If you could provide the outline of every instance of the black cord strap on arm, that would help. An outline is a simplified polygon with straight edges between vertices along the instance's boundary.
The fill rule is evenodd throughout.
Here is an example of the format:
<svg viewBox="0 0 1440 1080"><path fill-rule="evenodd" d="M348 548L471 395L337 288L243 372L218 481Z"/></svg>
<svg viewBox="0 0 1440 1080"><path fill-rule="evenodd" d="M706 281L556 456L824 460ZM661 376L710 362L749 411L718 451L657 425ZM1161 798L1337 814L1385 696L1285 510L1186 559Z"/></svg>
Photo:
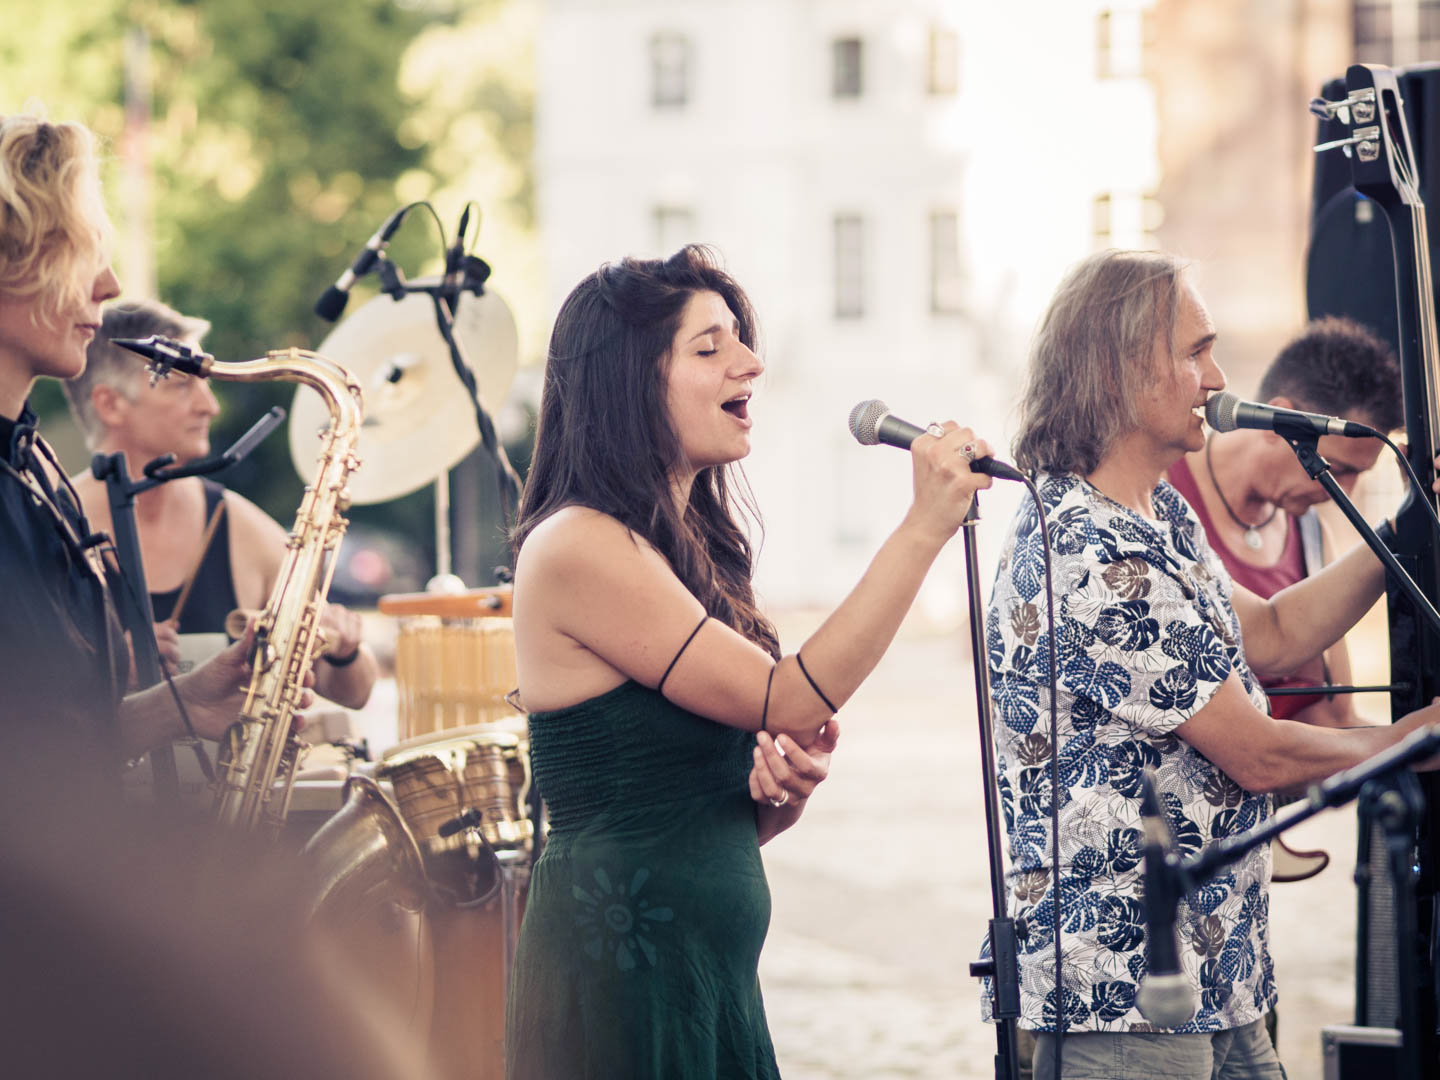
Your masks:
<svg viewBox="0 0 1440 1080"><path fill-rule="evenodd" d="M709 618L708 612L702 618L692 631L670 662L656 687L657 692L663 694L663 688L676 664Z"/></svg>
<svg viewBox="0 0 1440 1080"><path fill-rule="evenodd" d="M820 688L808 671L798 650L795 657L802 673L813 690L826 706L832 714L837 713L838 709Z"/></svg>
<svg viewBox="0 0 1440 1080"><path fill-rule="evenodd" d="M779 663L772 665L768 676L763 708L762 711L762 719L759 731L766 731L768 723L768 711L775 672Z"/></svg>

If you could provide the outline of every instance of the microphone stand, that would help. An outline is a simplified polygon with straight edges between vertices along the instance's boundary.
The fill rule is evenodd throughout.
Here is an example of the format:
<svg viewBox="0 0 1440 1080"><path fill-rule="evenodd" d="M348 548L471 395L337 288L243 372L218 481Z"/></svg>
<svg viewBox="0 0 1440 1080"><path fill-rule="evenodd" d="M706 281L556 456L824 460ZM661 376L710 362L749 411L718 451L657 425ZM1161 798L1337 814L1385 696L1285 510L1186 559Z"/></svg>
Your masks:
<svg viewBox="0 0 1440 1080"><path fill-rule="evenodd" d="M972 653L980 734L980 746L993 916L989 921L991 956L969 964L971 977L993 979L992 1016L995 1022L997 1047L994 1064L995 1080L1019 1080L1017 1022L1021 1014L1016 923L1008 915L1000 825L1000 812L996 782L992 710L975 530L979 518L978 499L975 495L963 526Z"/></svg>
<svg viewBox="0 0 1440 1080"><path fill-rule="evenodd" d="M1283 436L1291 446L1308 475L1320 484L1383 564L1390 579L1410 600L1436 631L1440 633L1440 614L1373 529L1364 519L1330 472L1328 462L1317 452L1318 434L1300 435L1287 434Z"/></svg>
<svg viewBox="0 0 1440 1080"><path fill-rule="evenodd" d="M1405 902L1397 905L1397 932L1415 933L1408 900L1413 896L1414 876L1411 853L1413 824L1425 800L1407 766L1440 752L1440 723L1414 731L1402 741L1354 767L1309 788L1301 800L1273 815L1268 821L1245 832L1219 839L1183 861L1168 844L1154 876L1167 897L1180 898L1194 891L1255 848L1280 836L1288 829L1326 809L1337 807L1359 797L1362 807L1371 806L1386 834L1396 892ZM1402 1060L1398 1080L1421 1080L1416 995L1405 991L1413 985L1416 958L1403 939L1398 952L1402 984L1401 1002ZM1147 926L1147 934L1158 928Z"/></svg>
<svg viewBox="0 0 1440 1080"><path fill-rule="evenodd" d="M95 455L91 462L91 475L105 484L111 514L116 556L123 587L115 589L115 599L122 624L130 633L138 686L142 689L158 684L162 678L161 663L154 632L154 617L141 556L134 509L135 497L167 481L191 476L208 475L230 467L246 457L286 416L285 410L274 406L222 454L173 468L174 456L167 454L143 466L144 479L130 482L125 452ZM168 743L149 752L152 777L158 800L174 804L179 798L179 785L173 749ZM203 762L207 773L210 762Z"/></svg>
<svg viewBox="0 0 1440 1080"><path fill-rule="evenodd" d="M496 465L503 512L507 518L519 506L520 482L496 433L493 421L481 402L475 376L454 333L454 320L461 294L467 291L482 296L491 269L482 259L465 255L459 274L444 274L437 282L422 284L408 282L395 264L382 253L377 259L381 291L397 301L413 293L427 294L433 299L438 329L447 346L456 375L467 391L474 407L481 443ZM449 515L449 479L447 469L437 477L435 497L436 519L437 575L450 574L452 558Z"/></svg>
<svg viewBox="0 0 1440 1080"><path fill-rule="evenodd" d="M1357 923L1363 927L1369 921L1369 858L1372 828L1377 827L1384 833L1394 898L1397 981L1399 986L1402 1078L1420 1078L1419 1016L1416 957L1412 946L1416 936L1415 844L1425 802L1419 783L1412 775L1397 775L1386 785L1376 785L1361 795L1359 807L1359 848L1357 852ZM1330 472L1329 465L1318 451L1318 433L1284 435L1308 475L1323 487L1385 567L1388 577L1435 629L1440 630L1440 614L1357 509ZM1368 962L1363 941L1356 941L1357 1022L1367 1013ZM1399 685L1376 689L1398 690Z"/></svg>

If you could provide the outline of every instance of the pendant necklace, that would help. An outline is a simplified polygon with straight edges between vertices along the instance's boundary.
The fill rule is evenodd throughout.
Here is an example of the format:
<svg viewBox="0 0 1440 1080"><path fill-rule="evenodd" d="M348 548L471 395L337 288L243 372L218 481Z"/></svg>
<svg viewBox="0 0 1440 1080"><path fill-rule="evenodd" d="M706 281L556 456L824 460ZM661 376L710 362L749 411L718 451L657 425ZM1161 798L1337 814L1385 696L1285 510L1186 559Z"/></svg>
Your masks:
<svg viewBox="0 0 1440 1080"><path fill-rule="evenodd" d="M1249 524L1238 517L1230 506L1218 484L1213 468L1211 456L1211 447L1212 437L1207 437L1205 445L1205 461L1209 477L1216 493L1223 507L1233 522L1245 530L1243 537L1246 546L1254 551L1259 551L1264 543L1260 531L1273 521L1279 509L1278 505L1273 505L1270 513L1265 520L1256 524Z"/></svg>

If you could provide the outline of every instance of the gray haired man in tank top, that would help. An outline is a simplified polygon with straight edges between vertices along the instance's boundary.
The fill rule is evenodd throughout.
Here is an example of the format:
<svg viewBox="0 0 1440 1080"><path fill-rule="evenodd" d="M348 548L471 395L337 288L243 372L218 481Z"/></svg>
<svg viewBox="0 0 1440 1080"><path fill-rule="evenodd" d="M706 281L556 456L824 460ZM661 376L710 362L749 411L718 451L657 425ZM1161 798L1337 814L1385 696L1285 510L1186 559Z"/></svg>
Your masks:
<svg viewBox="0 0 1440 1080"><path fill-rule="evenodd" d="M221 633L231 606L253 611L263 607L278 575L286 545L286 531L250 500L194 476L165 483L137 497L135 511L144 573L154 601L167 604L155 631L163 656L173 664L179 660L178 628L170 610L183 593L187 598L179 622L188 633ZM167 453L183 463L210 455L210 425L221 409L208 381L176 372L152 386L138 357L111 344L114 338L143 338L156 333L197 347L211 325L154 300L113 304L104 311L103 325L89 346L85 372L63 384L71 409L92 451L107 454L124 451L132 479L141 477L144 464ZM316 668L316 692L341 705L359 709L367 700L379 670L374 656L363 640L359 614L332 604L326 608L322 623L336 639ZM87 471L72 478L86 514L98 530L113 531L105 486Z"/></svg>

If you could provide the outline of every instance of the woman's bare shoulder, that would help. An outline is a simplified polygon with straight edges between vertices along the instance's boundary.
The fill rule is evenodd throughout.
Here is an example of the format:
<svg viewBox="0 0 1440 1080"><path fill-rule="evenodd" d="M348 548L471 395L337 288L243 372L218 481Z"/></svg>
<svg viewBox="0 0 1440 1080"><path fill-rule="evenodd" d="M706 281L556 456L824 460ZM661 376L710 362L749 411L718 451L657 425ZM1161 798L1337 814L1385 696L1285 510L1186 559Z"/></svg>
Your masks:
<svg viewBox="0 0 1440 1080"><path fill-rule="evenodd" d="M573 505L562 508L544 519L531 530L518 553L516 571L518 576L522 565L535 566L540 563L546 566L584 565L621 556L629 558L653 555L651 546L614 517L589 507Z"/></svg>

